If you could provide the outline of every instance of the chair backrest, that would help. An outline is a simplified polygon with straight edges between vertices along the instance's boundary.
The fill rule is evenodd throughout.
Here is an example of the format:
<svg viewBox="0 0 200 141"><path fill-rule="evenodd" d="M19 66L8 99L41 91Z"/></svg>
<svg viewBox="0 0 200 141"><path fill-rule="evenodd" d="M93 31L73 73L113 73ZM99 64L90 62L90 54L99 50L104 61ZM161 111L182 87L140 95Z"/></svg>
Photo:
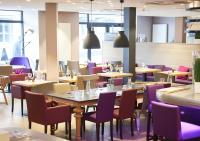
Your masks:
<svg viewBox="0 0 200 141"><path fill-rule="evenodd" d="M109 92L105 93L100 93L96 112L96 117L98 122L104 122L109 121L113 119L114 104L115 102L116 92Z"/></svg>
<svg viewBox="0 0 200 141"><path fill-rule="evenodd" d="M79 65L79 61L76 61L68 60L67 63L68 68L70 72L77 73L75 74L79 73L79 69L80 69Z"/></svg>
<svg viewBox="0 0 200 141"><path fill-rule="evenodd" d="M165 81L163 82L167 82L168 76L168 74L161 73L157 72L159 73L154 73L154 80L157 82L161 81L161 79Z"/></svg>
<svg viewBox="0 0 200 141"><path fill-rule="evenodd" d="M25 99L25 95L24 92L20 86L15 85L11 85L11 94L13 98L24 99Z"/></svg>
<svg viewBox="0 0 200 141"><path fill-rule="evenodd" d="M92 88L96 88L96 81L100 78L96 75L95 74L91 75L78 75L77 78L77 86L79 90L84 90L86 87L86 82L89 81L90 81L90 87Z"/></svg>
<svg viewBox="0 0 200 141"><path fill-rule="evenodd" d="M159 88L160 89L164 88L164 85L160 84L156 84L154 85L150 85L146 87L146 91L148 100L148 105L151 104L152 101L158 101L156 96L156 92Z"/></svg>
<svg viewBox="0 0 200 141"><path fill-rule="evenodd" d="M102 67L93 67L92 70L92 74L102 73L103 71L102 72Z"/></svg>
<svg viewBox="0 0 200 141"><path fill-rule="evenodd" d="M70 92L71 91L71 87L69 83L54 83L53 86L53 92L58 93L63 93Z"/></svg>
<svg viewBox="0 0 200 141"><path fill-rule="evenodd" d="M122 96L120 101L119 114L120 118L125 119L125 118L129 118L133 116L135 108L136 96L137 90L135 89L128 89L130 90L126 90L122 92Z"/></svg>
<svg viewBox="0 0 200 141"><path fill-rule="evenodd" d="M178 106L171 105L157 102L152 102L152 106L153 124L153 128L154 134L164 137L169 140L180 140L181 125L180 122L180 114Z"/></svg>
<svg viewBox="0 0 200 141"><path fill-rule="evenodd" d="M36 70L40 69L39 68L39 59L36 59L35 71Z"/></svg>
<svg viewBox="0 0 200 141"><path fill-rule="evenodd" d="M123 85L123 78L115 78L113 79L114 83L114 86L119 86Z"/></svg>
<svg viewBox="0 0 200 141"><path fill-rule="evenodd" d="M29 60L27 57L13 57L10 62L10 65L22 65L26 67L27 68L31 68Z"/></svg>
<svg viewBox="0 0 200 141"><path fill-rule="evenodd" d="M116 65L121 66L122 65L122 61L111 61L111 65Z"/></svg>
<svg viewBox="0 0 200 141"><path fill-rule="evenodd" d="M88 73L91 74L92 74L92 68L95 67L96 67L96 63L94 62L89 62L87 66L88 68Z"/></svg>
<svg viewBox="0 0 200 141"><path fill-rule="evenodd" d="M12 66L10 65L3 65L1 66L0 67L0 75L5 75L10 76L8 75L12 74Z"/></svg>
<svg viewBox="0 0 200 141"><path fill-rule="evenodd" d="M45 100L45 96L42 94L32 92L28 91L25 91L26 98L27 102L28 118L31 121L38 123L44 123L46 118L45 115L46 112L45 112L47 108Z"/></svg>
<svg viewBox="0 0 200 141"><path fill-rule="evenodd" d="M67 70L66 65L65 67L65 62L63 61L59 61L59 72L61 72L65 74L66 74Z"/></svg>
<svg viewBox="0 0 200 141"><path fill-rule="evenodd" d="M24 78L28 75L26 74L23 73L19 74L10 74L10 79L11 85L13 81L22 81L26 79Z"/></svg>

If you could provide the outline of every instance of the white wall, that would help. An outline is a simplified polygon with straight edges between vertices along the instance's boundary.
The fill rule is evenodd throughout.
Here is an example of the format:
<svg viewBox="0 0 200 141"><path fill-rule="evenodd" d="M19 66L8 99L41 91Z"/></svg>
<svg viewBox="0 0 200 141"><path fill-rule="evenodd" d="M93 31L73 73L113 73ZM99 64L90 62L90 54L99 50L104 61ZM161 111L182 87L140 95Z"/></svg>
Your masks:
<svg viewBox="0 0 200 141"><path fill-rule="evenodd" d="M136 63L140 64L143 63L147 64L164 65L174 68L178 68L178 66L182 65L190 67L192 67L192 51L196 50L200 50L200 45L196 45L180 43L173 43L169 44L161 43L137 43L136 46Z"/></svg>
<svg viewBox="0 0 200 141"><path fill-rule="evenodd" d="M27 42L31 41L29 45L26 46L25 51L25 57L26 55L29 59L32 69L35 69L35 60L39 58L39 41L38 24L38 11L24 11L24 28L25 30L23 31L27 31L27 29L32 29L34 31L32 35L31 34L27 34L27 37L25 37L25 42Z"/></svg>

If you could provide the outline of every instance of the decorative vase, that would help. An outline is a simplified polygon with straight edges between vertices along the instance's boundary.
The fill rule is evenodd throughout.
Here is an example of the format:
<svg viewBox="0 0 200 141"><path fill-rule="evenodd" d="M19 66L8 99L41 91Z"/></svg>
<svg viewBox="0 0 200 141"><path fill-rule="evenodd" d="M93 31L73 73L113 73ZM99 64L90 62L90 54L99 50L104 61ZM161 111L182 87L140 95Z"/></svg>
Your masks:
<svg viewBox="0 0 200 141"><path fill-rule="evenodd" d="M200 82L195 82L194 85L194 92L196 93L200 93Z"/></svg>

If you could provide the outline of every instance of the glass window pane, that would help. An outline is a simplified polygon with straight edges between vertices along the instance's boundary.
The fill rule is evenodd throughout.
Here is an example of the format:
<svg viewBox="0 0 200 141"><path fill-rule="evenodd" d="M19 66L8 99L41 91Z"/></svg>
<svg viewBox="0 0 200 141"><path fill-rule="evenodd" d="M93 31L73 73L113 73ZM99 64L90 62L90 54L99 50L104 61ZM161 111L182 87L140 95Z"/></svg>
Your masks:
<svg viewBox="0 0 200 141"><path fill-rule="evenodd" d="M0 34L0 42L3 42L3 36L4 35Z"/></svg>
<svg viewBox="0 0 200 141"><path fill-rule="evenodd" d="M9 42L9 34L5 34L5 38L4 42Z"/></svg>
<svg viewBox="0 0 200 141"><path fill-rule="evenodd" d="M4 10L6 11L3 10L1 11L0 12L0 20L12 20L21 21L21 11L8 11Z"/></svg>
<svg viewBox="0 0 200 141"><path fill-rule="evenodd" d="M0 23L0 33L3 32L3 24Z"/></svg>
<svg viewBox="0 0 200 141"><path fill-rule="evenodd" d="M87 52L88 50L83 48L83 43L85 38L87 34L87 25L85 24L80 24L79 27L79 38L80 42L79 40L80 45L79 50L79 54L80 58L79 56L79 62L82 63L86 63L87 61L88 56L87 58Z"/></svg>

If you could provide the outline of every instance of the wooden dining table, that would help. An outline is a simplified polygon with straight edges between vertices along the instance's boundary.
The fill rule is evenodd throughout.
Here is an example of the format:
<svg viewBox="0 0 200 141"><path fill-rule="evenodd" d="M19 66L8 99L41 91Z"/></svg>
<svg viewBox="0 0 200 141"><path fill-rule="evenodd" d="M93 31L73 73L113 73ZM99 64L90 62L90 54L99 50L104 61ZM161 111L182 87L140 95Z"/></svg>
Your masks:
<svg viewBox="0 0 200 141"><path fill-rule="evenodd" d="M147 73L151 73L160 72L161 70L160 69L156 69L144 67L136 67L135 70L136 74L143 74L144 80L145 81L147 81Z"/></svg>
<svg viewBox="0 0 200 141"><path fill-rule="evenodd" d="M157 72L159 73L168 75L172 80L172 82L175 82L175 78L179 76L189 76L193 74L190 72L174 71L160 71L162 72Z"/></svg>
<svg viewBox="0 0 200 141"><path fill-rule="evenodd" d="M107 72L103 73L97 73L98 76L110 78L120 78L127 77L131 77L134 75L131 73L117 72Z"/></svg>
<svg viewBox="0 0 200 141"><path fill-rule="evenodd" d="M12 84L19 86L28 88L32 88L38 86L47 84L56 83L54 81L40 80L33 80L35 81L29 80L26 80L22 81L13 81Z"/></svg>
<svg viewBox="0 0 200 141"><path fill-rule="evenodd" d="M79 140L81 139L80 133L81 129L81 121L83 110L82 106L88 106L92 105L97 104L97 103L100 93L111 92L116 91L117 93L116 99L120 98L123 90L130 89L126 86L116 86L112 88L104 87L106 88L98 88L89 90L89 92L87 92L83 90L78 90L70 92L64 93L51 93L47 94L48 97L53 100L70 105L76 108L74 108L74 109L76 121L76 139ZM132 87L130 88L134 88L138 90L142 90L144 88L138 85L132 85ZM138 96L140 96L139 94Z"/></svg>

